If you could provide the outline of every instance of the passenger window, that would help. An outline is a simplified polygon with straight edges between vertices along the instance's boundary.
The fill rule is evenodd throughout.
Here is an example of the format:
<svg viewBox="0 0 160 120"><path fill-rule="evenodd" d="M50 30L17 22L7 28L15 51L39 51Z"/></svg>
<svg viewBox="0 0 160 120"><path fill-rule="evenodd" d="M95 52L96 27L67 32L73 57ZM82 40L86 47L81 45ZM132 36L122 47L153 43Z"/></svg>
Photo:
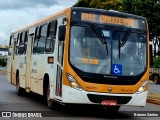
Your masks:
<svg viewBox="0 0 160 120"><path fill-rule="evenodd" d="M25 42L26 32L22 32L20 35L20 41L18 49L18 54L24 54L26 51L25 46Z"/></svg>
<svg viewBox="0 0 160 120"><path fill-rule="evenodd" d="M9 46L8 55L9 56L11 56L12 50L13 40L13 36L11 34L10 39Z"/></svg>
<svg viewBox="0 0 160 120"><path fill-rule="evenodd" d="M21 42L24 43L25 41L25 32L22 33L22 37L21 40L22 38Z"/></svg>
<svg viewBox="0 0 160 120"><path fill-rule="evenodd" d="M37 47L39 36L39 27L37 27L35 31L35 37L33 47L33 53L35 54L37 51Z"/></svg>
<svg viewBox="0 0 160 120"><path fill-rule="evenodd" d="M18 34L17 41L16 40L16 45L15 54L18 54L19 43L20 39L20 34Z"/></svg>
<svg viewBox="0 0 160 120"><path fill-rule="evenodd" d="M18 54L23 54L23 53L24 49L23 51L24 45L22 41L22 33L20 33L20 41L18 49Z"/></svg>
<svg viewBox="0 0 160 120"><path fill-rule="evenodd" d="M46 23L44 26L43 24L40 28L40 37L38 41L37 53L39 53L43 54L45 50L45 45L46 41L47 31L48 26Z"/></svg>
<svg viewBox="0 0 160 120"><path fill-rule="evenodd" d="M24 40L24 44L25 46L24 47L25 51L24 52L26 53L27 48L28 36L28 31L25 32Z"/></svg>
<svg viewBox="0 0 160 120"><path fill-rule="evenodd" d="M48 53L54 52L54 49L56 38L57 25L57 21L53 21L49 23L47 36L46 47L45 52Z"/></svg>

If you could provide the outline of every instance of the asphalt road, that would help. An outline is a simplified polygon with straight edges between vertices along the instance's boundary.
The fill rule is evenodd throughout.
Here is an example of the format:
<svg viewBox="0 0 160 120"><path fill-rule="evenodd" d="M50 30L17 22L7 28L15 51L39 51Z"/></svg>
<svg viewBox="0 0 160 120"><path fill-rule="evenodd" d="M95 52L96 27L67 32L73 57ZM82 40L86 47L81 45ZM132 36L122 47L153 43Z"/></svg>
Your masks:
<svg viewBox="0 0 160 120"><path fill-rule="evenodd" d="M9 84L7 80L5 75L0 75L0 115L2 111L16 111L20 112L25 111L41 112L43 115L47 115L48 117L37 118L33 118L36 120L44 120L42 119L49 120L62 120L60 119L69 120L76 120L74 119L81 120L89 120L100 119L104 120L109 119L140 119L144 120L148 119L159 120L160 118L160 105L151 104L147 103L148 104L144 107L135 107L123 106L121 107L119 112L115 114L110 114L106 112L106 110L101 109L93 107L85 106L76 106L68 107L60 105L57 106L55 110L51 110L49 109L41 96L34 94L27 95L22 97L16 95L16 90L15 86ZM134 113L138 114L144 111L148 111L144 114L151 113L149 114L153 113L157 114L156 110L157 111L159 111L159 117L136 117L135 118ZM15 119L13 120L22 119L28 119L30 120L32 118L0 118L0 120L8 120ZM51 117L48 116L53 116Z"/></svg>
<svg viewBox="0 0 160 120"><path fill-rule="evenodd" d="M0 67L0 70L6 70L6 67Z"/></svg>

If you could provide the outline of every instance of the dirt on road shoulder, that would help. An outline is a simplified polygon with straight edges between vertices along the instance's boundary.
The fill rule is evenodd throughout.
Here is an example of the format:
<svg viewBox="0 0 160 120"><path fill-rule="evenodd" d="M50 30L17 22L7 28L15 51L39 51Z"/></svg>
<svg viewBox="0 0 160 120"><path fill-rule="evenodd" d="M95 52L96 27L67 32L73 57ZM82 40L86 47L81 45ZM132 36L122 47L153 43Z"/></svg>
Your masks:
<svg viewBox="0 0 160 120"><path fill-rule="evenodd" d="M156 93L149 92L148 94L147 101L149 103L157 104L160 105L160 94L156 94Z"/></svg>
<svg viewBox="0 0 160 120"><path fill-rule="evenodd" d="M6 74L6 70L0 70L0 75L2 75Z"/></svg>

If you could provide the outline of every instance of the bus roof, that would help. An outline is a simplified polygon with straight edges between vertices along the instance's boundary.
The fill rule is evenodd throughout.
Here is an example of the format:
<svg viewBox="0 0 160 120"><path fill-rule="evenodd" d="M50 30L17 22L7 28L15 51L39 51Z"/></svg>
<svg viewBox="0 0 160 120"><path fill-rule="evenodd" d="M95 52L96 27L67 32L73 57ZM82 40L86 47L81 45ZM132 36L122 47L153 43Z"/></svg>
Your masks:
<svg viewBox="0 0 160 120"><path fill-rule="evenodd" d="M10 33L13 34L24 31L28 29L36 27L37 25L45 23L50 21L51 20L52 20L56 17L60 15L62 15L66 14L68 10L72 9L73 10L92 12L106 14L106 13L110 13L114 14L113 13L117 16L122 16L126 17L126 16L134 18L142 19L146 19L144 17L131 14L120 12L112 10L108 10L100 9L93 8L77 7L69 7L71 8L67 8L63 10L58 12L58 13L51 14L51 15L39 20L25 26L15 30Z"/></svg>
<svg viewBox="0 0 160 120"><path fill-rule="evenodd" d="M56 18L58 16L66 14L69 9L70 9L72 8L67 8L65 9L60 11L52 14L48 16L37 21L31 23L18 29L12 31L11 34L13 34L24 31L28 29L36 27L38 25L43 24L52 20L54 20L54 18Z"/></svg>
<svg viewBox="0 0 160 120"><path fill-rule="evenodd" d="M92 8L78 7L73 7L70 9L75 10L77 10L87 12L85 11L89 12L102 13L102 14L105 13L103 14L109 13L113 13L117 16L121 15L119 16L123 16L127 17L125 16L129 17L141 19L147 19L144 17L140 16L127 13L117 11L113 10L108 10L100 9Z"/></svg>

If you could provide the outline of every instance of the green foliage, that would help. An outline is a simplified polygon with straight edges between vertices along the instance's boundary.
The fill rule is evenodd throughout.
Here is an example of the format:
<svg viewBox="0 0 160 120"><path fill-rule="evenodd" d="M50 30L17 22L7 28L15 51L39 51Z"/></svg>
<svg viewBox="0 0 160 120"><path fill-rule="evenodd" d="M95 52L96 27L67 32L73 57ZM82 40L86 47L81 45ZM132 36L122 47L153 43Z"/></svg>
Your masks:
<svg viewBox="0 0 160 120"><path fill-rule="evenodd" d="M160 36L160 23L159 25L160 17L160 1L156 0L123 0L123 11L134 14L142 16L147 18L150 34L150 38L152 39L156 36Z"/></svg>
<svg viewBox="0 0 160 120"><path fill-rule="evenodd" d="M153 41L155 47L154 54L157 54L156 51L156 46L158 46L158 54L160 56L160 20L160 0L78 0L78 1L75 6L78 7L84 7L97 8L109 10L109 9L116 10L124 12L141 16L145 17L147 19L149 30L149 36L151 41ZM159 58L154 58L154 67L160 67L160 65Z"/></svg>
<svg viewBox="0 0 160 120"><path fill-rule="evenodd" d="M78 7L85 7L96 8L110 10L108 9L117 10L122 10L122 0L80 0L73 6Z"/></svg>
<svg viewBox="0 0 160 120"><path fill-rule="evenodd" d="M7 61L6 58L1 58L0 60L0 64L2 67L6 66Z"/></svg>
<svg viewBox="0 0 160 120"><path fill-rule="evenodd" d="M116 10L120 11L134 14L142 16L147 18L150 34L150 38L152 39L156 36L160 36L160 23L159 25L160 17L160 0L78 0L78 2L73 6L78 7L84 7L97 8L109 10L109 9Z"/></svg>
<svg viewBox="0 0 160 120"><path fill-rule="evenodd" d="M160 68L160 57L158 56L156 57L154 57L153 60L153 68Z"/></svg>
<svg viewBox="0 0 160 120"><path fill-rule="evenodd" d="M76 7L89 7L90 1L91 0L78 0L78 2L73 6Z"/></svg>

